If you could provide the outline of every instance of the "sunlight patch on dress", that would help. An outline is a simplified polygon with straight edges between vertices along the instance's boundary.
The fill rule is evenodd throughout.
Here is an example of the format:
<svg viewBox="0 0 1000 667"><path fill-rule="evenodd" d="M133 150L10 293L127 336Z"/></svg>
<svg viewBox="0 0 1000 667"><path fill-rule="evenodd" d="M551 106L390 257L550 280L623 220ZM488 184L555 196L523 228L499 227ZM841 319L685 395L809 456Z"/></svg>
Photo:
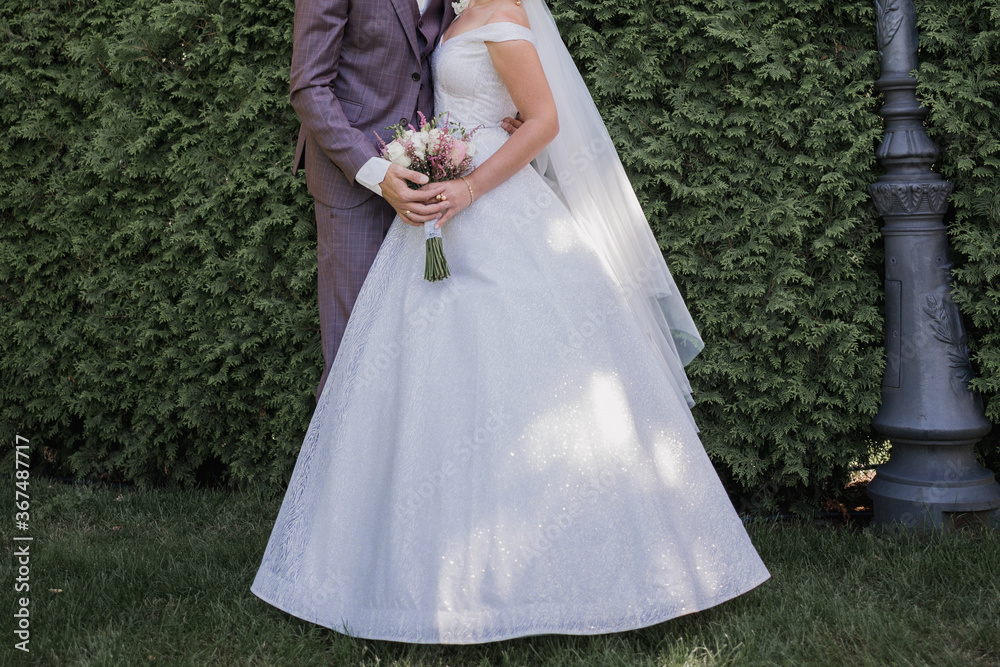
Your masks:
<svg viewBox="0 0 1000 667"><path fill-rule="evenodd" d="M591 396L592 406L599 430L600 437L608 448L617 449L638 439L630 414L626 395L619 379L612 373L597 373L591 383Z"/></svg>

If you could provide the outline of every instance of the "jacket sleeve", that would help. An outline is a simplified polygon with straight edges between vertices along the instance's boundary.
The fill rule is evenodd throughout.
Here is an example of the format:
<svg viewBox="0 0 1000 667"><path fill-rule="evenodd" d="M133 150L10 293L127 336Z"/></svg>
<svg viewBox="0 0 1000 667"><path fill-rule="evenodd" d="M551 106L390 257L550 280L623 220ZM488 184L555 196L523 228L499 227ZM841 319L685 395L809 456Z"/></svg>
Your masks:
<svg viewBox="0 0 1000 667"><path fill-rule="evenodd" d="M333 84L336 79L345 29L348 18L349 0L295 0L293 51L290 78L290 101L304 128L326 155L345 175L353 185L358 170L371 158L380 155L373 143L359 130L351 126L333 89Z"/></svg>

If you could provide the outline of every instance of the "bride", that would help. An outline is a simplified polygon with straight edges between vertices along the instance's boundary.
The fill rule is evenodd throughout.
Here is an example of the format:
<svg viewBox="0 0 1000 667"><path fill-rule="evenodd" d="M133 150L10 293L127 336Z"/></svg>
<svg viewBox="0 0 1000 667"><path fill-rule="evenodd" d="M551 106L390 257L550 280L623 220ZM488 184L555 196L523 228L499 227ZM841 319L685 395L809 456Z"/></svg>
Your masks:
<svg viewBox="0 0 1000 667"><path fill-rule="evenodd" d="M596 108L542 0L473 0L447 30L433 55L436 109L476 132L475 170L444 186L449 209L439 220L452 277L436 283L424 280L424 231L396 218L361 291L326 386L317 404L261 564L251 592L289 614L354 636L407 642L469 644L537 634L598 634L640 628L719 604L759 585L769 577L698 438L684 367L703 346L670 275ZM518 109L525 122L510 136L500 123Z"/></svg>

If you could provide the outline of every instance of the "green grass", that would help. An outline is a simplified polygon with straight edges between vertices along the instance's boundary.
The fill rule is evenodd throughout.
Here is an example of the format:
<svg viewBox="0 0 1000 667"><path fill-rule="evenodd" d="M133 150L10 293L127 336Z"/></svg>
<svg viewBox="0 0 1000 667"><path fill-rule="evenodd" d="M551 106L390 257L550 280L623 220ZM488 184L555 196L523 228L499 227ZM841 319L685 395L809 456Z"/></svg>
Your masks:
<svg viewBox="0 0 1000 667"><path fill-rule="evenodd" d="M354 639L297 619L260 601L249 591L281 499L218 491L119 491L33 481L32 486L31 654L13 650L11 612L6 612L5 646L0 651L0 664L57 665L584 665L656 666L673 665L1000 665L1000 531L988 530L922 540L894 541L866 529L819 527L807 524L757 523L749 529L773 579L745 595L714 608L638 631L593 637L543 636L475 646L419 646ZM3 565L5 588L14 577L9 557Z"/></svg>

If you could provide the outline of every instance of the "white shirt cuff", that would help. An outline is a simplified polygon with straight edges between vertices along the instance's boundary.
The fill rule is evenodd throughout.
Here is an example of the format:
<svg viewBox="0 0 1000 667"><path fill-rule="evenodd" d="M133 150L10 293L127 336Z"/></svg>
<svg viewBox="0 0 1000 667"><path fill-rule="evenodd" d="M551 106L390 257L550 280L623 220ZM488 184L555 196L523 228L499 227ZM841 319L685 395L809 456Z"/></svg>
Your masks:
<svg viewBox="0 0 1000 667"><path fill-rule="evenodd" d="M371 157L362 167L357 173L355 177L356 181L382 197L382 192L379 184L385 179L387 171L391 164L388 160L380 157Z"/></svg>

